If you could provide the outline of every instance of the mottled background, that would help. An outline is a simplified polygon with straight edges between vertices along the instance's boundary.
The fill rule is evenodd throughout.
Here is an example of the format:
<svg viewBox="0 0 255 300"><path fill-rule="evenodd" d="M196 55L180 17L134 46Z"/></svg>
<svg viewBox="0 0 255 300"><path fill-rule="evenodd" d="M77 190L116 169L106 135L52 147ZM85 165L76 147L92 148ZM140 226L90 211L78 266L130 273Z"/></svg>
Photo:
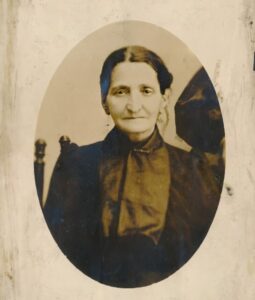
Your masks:
<svg viewBox="0 0 255 300"><path fill-rule="evenodd" d="M254 0L198 0L188 1L160 0L156 1L144 0L108 0L85 1L81 0L66 1L56 0L0 0L0 50L1 54L0 67L1 96L0 109L0 155L1 159L0 176L0 300L25 299L148 299L177 300L254 299L255 295L255 218L254 163L255 139L254 106L255 96L253 63L255 47L254 19L255 13ZM207 238L191 260L179 271L169 278L157 284L144 288L125 290L103 286L82 274L64 257L51 236L44 221L38 202L34 181L32 164L37 122L40 108L50 81L63 60L77 44L94 31L110 23L124 20L135 20L147 22L157 25L171 32L181 39L199 59L210 75L219 98L225 124L227 147L227 164L224 188L219 208Z"/></svg>

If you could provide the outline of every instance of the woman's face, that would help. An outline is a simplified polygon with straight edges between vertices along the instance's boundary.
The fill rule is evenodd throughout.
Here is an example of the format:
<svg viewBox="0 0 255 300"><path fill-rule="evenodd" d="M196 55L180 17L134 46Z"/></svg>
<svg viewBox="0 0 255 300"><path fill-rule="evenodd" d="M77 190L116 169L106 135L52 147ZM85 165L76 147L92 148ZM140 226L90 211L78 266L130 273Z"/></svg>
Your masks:
<svg viewBox="0 0 255 300"><path fill-rule="evenodd" d="M147 64L142 62L122 62L114 67L111 78L111 83L107 97L106 104L114 122L117 128L127 135L131 141L141 141L150 136L154 129L160 110L162 110L166 103L166 96L161 94L157 75L153 68Z"/></svg>

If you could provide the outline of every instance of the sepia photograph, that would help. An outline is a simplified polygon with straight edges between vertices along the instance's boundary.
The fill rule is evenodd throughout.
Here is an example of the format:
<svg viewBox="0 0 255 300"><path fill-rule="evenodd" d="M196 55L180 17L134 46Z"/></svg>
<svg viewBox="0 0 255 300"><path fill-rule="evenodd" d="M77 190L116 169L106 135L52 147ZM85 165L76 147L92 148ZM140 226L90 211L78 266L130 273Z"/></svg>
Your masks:
<svg viewBox="0 0 255 300"><path fill-rule="evenodd" d="M255 146L254 123L255 2L251 0L159 0L155 1L141 0L71 0L0 0L0 96L0 300L134 300L226 300L255 300L255 193L254 152Z"/></svg>
<svg viewBox="0 0 255 300"><path fill-rule="evenodd" d="M111 286L129 288L146 286L165 279L184 265L196 251L206 236L218 207L224 176L224 126L217 96L211 81L204 68L184 44L173 35L153 25L140 22L120 22L101 29L79 44L67 57L56 72L46 92L38 123L36 146L35 174L37 189L46 223L54 239L65 256L82 272L99 282ZM44 162L43 157L50 147L51 138L55 138L54 147L58 146L58 155L51 174L49 170L44 181L44 165L47 166L47 154ZM120 47L109 53L102 46L102 37L107 40L111 47L123 44L118 32L130 37L130 45ZM99 48L98 62L90 55ZM54 124L62 113L61 121L66 125ZM157 45L157 53L152 49L148 45ZM92 136L89 128L98 133ZM158 53L162 53L167 62L161 57ZM43 185L48 182L48 188Z"/></svg>

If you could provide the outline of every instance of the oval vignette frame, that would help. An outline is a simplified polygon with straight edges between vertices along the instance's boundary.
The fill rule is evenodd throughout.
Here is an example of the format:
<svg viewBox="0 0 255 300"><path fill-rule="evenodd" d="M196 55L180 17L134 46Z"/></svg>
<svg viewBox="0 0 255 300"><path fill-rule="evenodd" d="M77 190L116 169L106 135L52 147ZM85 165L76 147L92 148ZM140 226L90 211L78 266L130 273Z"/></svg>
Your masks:
<svg viewBox="0 0 255 300"><path fill-rule="evenodd" d="M41 139L47 142L45 162L45 167L42 163L43 145L39 147L38 153L39 163L35 163L36 185L48 226L60 249L75 266L85 274L100 282L111 286L122 287L135 287L146 286L164 279L171 275L185 264L197 250L206 236L218 207L224 176L223 148L224 144L224 126L218 99L210 79L205 70L194 54L177 38L167 31L152 24L135 21L127 21L108 25L89 35L70 51L56 71L48 86L42 105L38 119L36 134L36 140ZM165 142L181 149L192 156L192 163L198 165L199 172L204 172L198 164L206 165L206 175L213 174L207 182L216 182L217 191L207 186L199 187L194 181L194 187L203 190L204 195L208 194L204 200L203 206L210 208L203 210L202 205L194 204L192 208L194 217L186 217L185 206L188 202L177 197L175 205L176 215L171 212L171 228L180 233L179 237L171 241L172 245L179 245L176 255L175 263L169 262L169 271L163 270L159 276L148 272L136 280L127 279L128 275L122 277L126 279L106 279L99 274L100 268L98 260L95 269L87 261L91 256L83 257L71 248L79 248L79 241L70 241L70 236L66 239L60 240L49 221L44 209L50 183L54 186L54 176L51 180L51 173L58 168L65 159L66 152L76 151L75 144L82 145L92 144L103 140L113 126L108 117L102 110L99 80L102 65L106 57L115 50L130 45L140 45L153 51L160 56L174 77L168 110L169 120L168 125L159 127ZM179 251L186 242L185 237L188 231L192 231L192 244L189 250L182 259ZM60 215L63 210L59 201L60 208L54 210L54 221L63 219ZM198 216L202 211L206 213L208 220L199 220ZM186 233L183 228L190 222L192 229L188 228ZM58 142L61 136L62 150L61 154ZM211 196L213 204L205 203ZM80 224L73 224L67 228L78 227ZM74 243L76 247L69 247L68 238L70 243ZM183 178L189 178L186 173ZM167 249L162 246L163 252ZM65 214L66 219L71 218ZM70 145L68 139L72 139Z"/></svg>

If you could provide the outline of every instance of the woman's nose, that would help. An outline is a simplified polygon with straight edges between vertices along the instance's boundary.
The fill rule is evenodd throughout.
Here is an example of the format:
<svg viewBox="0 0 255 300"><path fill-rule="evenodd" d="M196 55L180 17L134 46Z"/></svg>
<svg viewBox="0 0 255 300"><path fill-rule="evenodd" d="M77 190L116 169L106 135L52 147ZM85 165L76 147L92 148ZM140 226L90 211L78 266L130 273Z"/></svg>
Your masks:
<svg viewBox="0 0 255 300"><path fill-rule="evenodd" d="M140 95L136 94L130 94L127 104L127 109L131 112L137 112L141 109L142 105L141 98L140 100Z"/></svg>

